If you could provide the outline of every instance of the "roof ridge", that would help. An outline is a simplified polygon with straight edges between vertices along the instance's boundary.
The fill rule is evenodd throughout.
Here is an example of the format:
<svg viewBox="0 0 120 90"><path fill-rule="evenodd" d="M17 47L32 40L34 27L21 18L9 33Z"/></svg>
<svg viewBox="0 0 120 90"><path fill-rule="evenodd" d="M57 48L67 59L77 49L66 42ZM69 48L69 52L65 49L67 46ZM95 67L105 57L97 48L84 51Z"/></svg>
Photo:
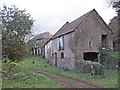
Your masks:
<svg viewBox="0 0 120 90"><path fill-rule="evenodd" d="M68 21L53 35L53 37L52 37L53 40L55 38L60 36L66 34L66 33L74 32L75 30L89 16L90 13L96 9L93 9L90 11L82 15L83 15L69 23ZM65 31L65 30L68 30L68 31ZM64 29L66 29L64 30ZM68 23L68 24L67 24ZM72 26L72 27L71 27ZM63 31L64 31L64 32Z"/></svg>
<svg viewBox="0 0 120 90"><path fill-rule="evenodd" d="M72 21L72 22L69 23L68 21L48 40L48 42L46 43L47 44L51 39L55 39L56 37L58 37L67 33L74 32L76 28L78 27L93 11L97 11L95 9L93 9L90 11L82 15L82 16L80 16L80 17ZM68 32L65 32L65 33L61 32L61 30L63 31L63 27L65 29L67 28L69 30ZM72 27L70 27L73 24L77 23L78 24ZM59 33L61 33L60 35ZM71 28L72 28L72 29ZM70 30L71 29L71 30ZM57 34L58 34L58 35Z"/></svg>
<svg viewBox="0 0 120 90"><path fill-rule="evenodd" d="M31 40L37 40L39 38L44 38L44 34L45 36L48 32L50 34L52 33L46 31L42 33L40 33L34 36Z"/></svg>
<svg viewBox="0 0 120 90"><path fill-rule="evenodd" d="M68 20L67 22L63 24L61 28L50 38L54 39L53 38L59 31L61 31L62 28L66 26L65 25L69 24Z"/></svg>
<svg viewBox="0 0 120 90"><path fill-rule="evenodd" d="M87 15L75 28L74 30L77 29L82 22L94 11L95 11L97 10L93 9L92 10L80 17L76 19L76 20L86 15ZM74 19L74 21L75 21L75 20Z"/></svg>

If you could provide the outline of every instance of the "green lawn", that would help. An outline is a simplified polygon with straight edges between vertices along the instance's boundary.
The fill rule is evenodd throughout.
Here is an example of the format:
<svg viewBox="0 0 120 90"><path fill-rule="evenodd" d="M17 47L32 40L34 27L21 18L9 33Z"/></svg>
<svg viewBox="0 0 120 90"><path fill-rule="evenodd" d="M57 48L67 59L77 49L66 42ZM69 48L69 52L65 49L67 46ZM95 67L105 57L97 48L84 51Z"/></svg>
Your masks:
<svg viewBox="0 0 120 90"><path fill-rule="evenodd" d="M29 70L31 69L35 69L44 70L48 71L62 74L68 76L75 77L80 79L85 80L92 83L97 85L100 86L108 88L117 88L118 86L118 74L117 70L107 69L103 70L105 71L105 73L104 77L96 76L91 76L90 74L84 73L80 73L71 71L61 68L53 66L48 63L48 60L40 58L39 56L28 56L24 61L20 62L19 63L19 67L14 70L14 74L11 74L11 76L7 76L3 78L2 87L5 88L22 88L24 87L29 88L27 87L31 88L35 87L36 88L59 88L63 87L63 86L52 80L48 77L46 76L34 73L31 71ZM6 68L5 65L1 65L4 67L3 70L3 71L7 70ZM32 62L34 61L35 63Z"/></svg>
<svg viewBox="0 0 120 90"><path fill-rule="evenodd" d="M23 75L19 75L21 74L16 75L16 77L14 76L13 75L14 79L6 80L3 81L3 86L2 84L3 88L50 88L48 87L56 88L63 87L61 86L60 85L49 78L43 75L38 74L29 72L30 73L26 73Z"/></svg>
<svg viewBox="0 0 120 90"><path fill-rule="evenodd" d="M27 69L31 69L35 67L40 68L41 68L43 64L44 64L42 59L39 57L30 56L26 58L25 59L25 60L21 62L20 61L18 65L15 69L11 70L13 74L11 75L7 75L5 74L6 76L2 78L2 88L51 88L49 87L54 88L62 88L63 86L54 81L50 78L41 74L34 73L31 71ZM5 72L5 70L8 71L8 68L6 66L10 67L9 66L8 62L7 64L2 64L3 71ZM34 64L32 64L32 62L34 59L36 63Z"/></svg>

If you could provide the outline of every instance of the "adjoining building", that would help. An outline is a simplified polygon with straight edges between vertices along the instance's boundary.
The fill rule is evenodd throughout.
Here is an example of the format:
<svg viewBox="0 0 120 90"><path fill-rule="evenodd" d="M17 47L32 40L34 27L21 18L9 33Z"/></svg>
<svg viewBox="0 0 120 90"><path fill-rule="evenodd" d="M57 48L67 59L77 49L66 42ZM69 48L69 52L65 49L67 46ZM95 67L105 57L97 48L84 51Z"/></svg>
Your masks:
<svg viewBox="0 0 120 90"><path fill-rule="evenodd" d="M53 35L49 32L46 32L39 34L34 37L30 40L28 41L29 49L30 54L35 55L42 55L42 51L41 47L43 47L43 46L52 36Z"/></svg>

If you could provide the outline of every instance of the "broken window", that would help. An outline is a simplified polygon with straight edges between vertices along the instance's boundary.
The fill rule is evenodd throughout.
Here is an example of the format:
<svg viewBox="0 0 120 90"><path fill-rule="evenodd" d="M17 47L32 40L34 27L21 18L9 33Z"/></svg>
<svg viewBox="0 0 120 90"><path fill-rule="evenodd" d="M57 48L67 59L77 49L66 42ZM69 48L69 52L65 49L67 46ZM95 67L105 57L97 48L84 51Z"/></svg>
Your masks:
<svg viewBox="0 0 120 90"><path fill-rule="evenodd" d="M107 35L102 35L102 48L106 48L107 46Z"/></svg>
<svg viewBox="0 0 120 90"><path fill-rule="evenodd" d="M90 40L88 46L89 44L89 48L93 48L91 47L93 46L91 41Z"/></svg>
<svg viewBox="0 0 120 90"><path fill-rule="evenodd" d="M64 48L64 36L61 36L59 39L59 50L63 50Z"/></svg>
<svg viewBox="0 0 120 90"><path fill-rule="evenodd" d="M64 59L64 52L61 52L61 59Z"/></svg>
<svg viewBox="0 0 120 90"><path fill-rule="evenodd" d="M96 52L85 52L84 55L84 60L97 61L98 57L98 53Z"/></svg>
<svg viewBox="0 0 120 90"><path fill-rule="evenodd" d="M52 58L54 58L54 53L52 53Z"/></svg>

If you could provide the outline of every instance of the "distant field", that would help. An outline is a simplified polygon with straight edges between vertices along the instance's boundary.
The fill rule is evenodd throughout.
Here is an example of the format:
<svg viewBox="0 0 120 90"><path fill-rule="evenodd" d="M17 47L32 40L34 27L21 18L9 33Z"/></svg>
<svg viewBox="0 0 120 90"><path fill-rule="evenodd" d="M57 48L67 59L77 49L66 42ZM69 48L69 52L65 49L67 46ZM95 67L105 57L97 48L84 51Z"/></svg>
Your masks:
<svg viewBox="0 0 120 90"><path fill-rule="evenodd" d="M63 85L60 84L49 77L45 75L40 74L32 72L33 69L42 70L43 70L60 74L67 76L73 77L76 78L83 80L84 80L93 84L97 85L101 87L110 88L117 88L118 86L118 74L117 70L107 69L104 70L105 74L104 77L96 76L91 76L91 74L85 73L81 73L75 72L68 70L67 70L63 68L56 67L48 63L48 60L42 58L38 56L29 56L25 58L24 61L18 63L19 67L12 71L14 72L10 75L5 75L7 76L3 77L2 87L5 88L64 88ZM5 67L9 64L3 64L3 72L6 72L7 68Z"/></svg>

